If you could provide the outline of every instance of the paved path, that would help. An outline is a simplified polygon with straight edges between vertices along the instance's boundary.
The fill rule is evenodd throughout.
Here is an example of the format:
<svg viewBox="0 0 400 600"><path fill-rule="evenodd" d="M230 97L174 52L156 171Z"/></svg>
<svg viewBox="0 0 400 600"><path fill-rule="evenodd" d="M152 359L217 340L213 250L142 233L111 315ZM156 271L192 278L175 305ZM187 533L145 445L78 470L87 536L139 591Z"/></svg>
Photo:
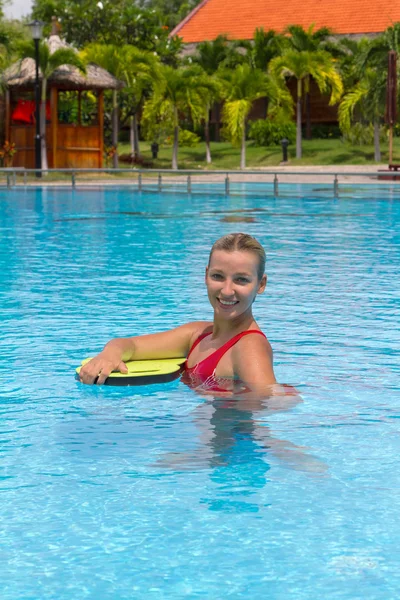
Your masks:
<svg viewBox="0 0 400 600"><path fill-rule="evenodd" d="M378 170L387 170L387 164L376 165L294 166L288 164L274 167L264 167L257 169L251 168L241 171L229 172L229 178L231 182L273 182L276 173L279 184L290 183L316 183L333 184L335 176L337 174L339 184L347 183L352 184L372 184L379 185L380 183L400 185L400 177L390 180L378 180ZM111 177L108 173L76 174L76 182L77 186L94 185L123 185L138 181L138 172L134 169L127 169L123 176L121 174ZM226 173L221 170L220 174L212 171L204 171L200 174L195 173L191 175L191 183L212 183L225 181ZM57 180L52 173L48 178L37 180L31 174L26 185L39 185L50 186L54 185L71 186L71 181L70 177ZM162 181L166 183L180 183L187 186L187 173L162 173ZM142 172L143 186L152 179L153 186L157 180L158 172ZM17 174L17 185L23 184L22 175ZM6 184L5 177L1 173L0 183Z"/></svg>

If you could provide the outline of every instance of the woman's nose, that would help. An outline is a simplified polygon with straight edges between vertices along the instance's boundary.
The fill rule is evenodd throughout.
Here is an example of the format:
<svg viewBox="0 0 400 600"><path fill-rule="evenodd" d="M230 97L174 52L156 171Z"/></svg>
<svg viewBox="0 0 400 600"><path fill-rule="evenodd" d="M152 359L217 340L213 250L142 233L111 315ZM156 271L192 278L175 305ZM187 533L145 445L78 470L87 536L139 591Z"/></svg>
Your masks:
<svg viewBox="0 0 400 600"><path fill-rule="evenodd" d="M223 286L221 290L221 293L226 297L232 296L234 292L233 287L232 281L228 280L228 279L224 281Z"/></svg>

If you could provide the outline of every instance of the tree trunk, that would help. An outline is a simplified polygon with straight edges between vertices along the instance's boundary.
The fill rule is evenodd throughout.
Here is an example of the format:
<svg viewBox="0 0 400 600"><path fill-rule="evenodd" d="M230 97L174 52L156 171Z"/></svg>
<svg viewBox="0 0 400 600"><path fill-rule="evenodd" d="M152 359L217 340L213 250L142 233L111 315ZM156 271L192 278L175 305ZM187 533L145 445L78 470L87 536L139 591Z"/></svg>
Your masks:
<svg viewBox="0 0 400 600"><path fill-rule="evenodd" d="M241 156L240 167L243 171L246 167L246 125L244 122L243 127L242 137L241 150Z"/></svg>
<svg viewBox="0 0 400 600"><path fill-rule="evenodd" d="M306 137L307 141L312 139L311 128L311 117L310 96L310 92L308 91L305 96L306 121Z"/></svg>
<svg viewBox="0 0 400 600"><path fill-rule="evenodd" d="M380 126L379 119L374 120L374 158L375 162L380 162L381 160L380 139L379 141Z"/></svg>
<svg viewBox="0 0 400 600"><path fill-rule="evenodd" d="M135 155L135 148L134 133L134 129L133 116L131 115L129 121L130 119L130 143L131 157L133 158Z"/></svg>
<svg viewBox="0 0 400 600"><path fill-rule="evenodd" d="M216 142L220 142L220 105L217 101L217 103L215 103L215 133L214 137Z"/></svg>
<svg viewBox="0 0 400 600"><path fill-rule="evenodd" d="M177 170L178 168L178 146L179 126L175 124L174 131L173 149L172 164L172 169Z"/></svg>
<svg viewBox="0 0 400 600"><path fill-rule="evenodd" d="M46 97L47 81L45 76L42 81L42 92L40 110L40 124L41 146L41 168L43 172L43 175L47 174L48 164L47 155L46 132Z"/></svg>
<svg viewBox="0 0 400 600"><path fill-rule="evenodd" d="M312 138L311 133L311 115L310 92L310 76L305 77L305 106L306 128L306 139L309 140Z"/></svg>
<svg viewBox="0 0 400 600"><path fill-rule="evenodd" d="M118 154L117 150L118 144L118 104L117 91L113 89L113 95L112 126L112 144L116 151L113 157L113 168L118 168Z"/></svg>
<svg viewBox="0 0 400 600"><path fill-rule="evenodd" d="M212 161L211 157L210 144L210 132L209 127L210 111L208 107L207 112L207 114L205 122L205 133L206 153L206 163L210 165Z"/></svg>
<svg viewBox="0 0 400 600"><path fill-rule="evenodd" d="M301 111L302 113L301 90L301 80L299 79L297 83L297 114L296 137L296 158L301 160L302 156L302 116Z"/></svg>
<svg viewBox="0 0 400 600"><path fill-rule="evenodd" d="M134 152L135 156L140 156L139 135L138 124L137 113L135 112L133 116L133 120L134 140Z"/></svg>

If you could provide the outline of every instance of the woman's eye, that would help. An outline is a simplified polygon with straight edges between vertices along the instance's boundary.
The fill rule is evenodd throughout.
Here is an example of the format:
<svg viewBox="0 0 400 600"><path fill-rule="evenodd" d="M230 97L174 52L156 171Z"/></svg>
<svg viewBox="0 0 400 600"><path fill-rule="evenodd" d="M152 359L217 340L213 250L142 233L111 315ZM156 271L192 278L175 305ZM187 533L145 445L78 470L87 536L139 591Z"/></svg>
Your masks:
<svg viewBox="0 0 400 600"><path fill-rule="evenodd" d="M222 279L222 275L216 273L211 275L211 278L215 280L220 280Z"/></svg>
<svg viewBox="0 0 400 600"><path fill-rule="evenodd" d="M242 285L249 283L249 282L246 278L242 277L241 277L237 279L237 282L240 284L244 284Z"/></svg>

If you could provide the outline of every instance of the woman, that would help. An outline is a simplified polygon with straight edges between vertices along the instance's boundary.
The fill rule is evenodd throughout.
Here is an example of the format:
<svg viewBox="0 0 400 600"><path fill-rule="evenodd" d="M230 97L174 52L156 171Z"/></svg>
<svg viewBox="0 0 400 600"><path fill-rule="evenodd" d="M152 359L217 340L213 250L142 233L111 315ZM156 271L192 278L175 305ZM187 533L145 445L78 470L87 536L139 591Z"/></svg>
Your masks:
<svg viewBox="0 0 400 600"><path fill-rule="evenodd" d="M249 235L241 233L233 233L225 236L216 241L211 250L205 278L209 299L214 311L213 322L192 322L169 331L132 338L117 338L107 343L102 352L83 367L80 372L80 381L89 384L102 384L112 371L128 372L125 361L164 358L187 357L183 379L186 383L214 394L237 391L262 395L271 395L271 387L276 381L273 370L273 359L271 346L253 318L252 305L257 295L264 292L267 279L265 273L265 251L256 239Z"/></svg>

